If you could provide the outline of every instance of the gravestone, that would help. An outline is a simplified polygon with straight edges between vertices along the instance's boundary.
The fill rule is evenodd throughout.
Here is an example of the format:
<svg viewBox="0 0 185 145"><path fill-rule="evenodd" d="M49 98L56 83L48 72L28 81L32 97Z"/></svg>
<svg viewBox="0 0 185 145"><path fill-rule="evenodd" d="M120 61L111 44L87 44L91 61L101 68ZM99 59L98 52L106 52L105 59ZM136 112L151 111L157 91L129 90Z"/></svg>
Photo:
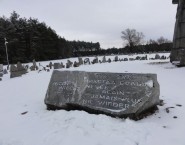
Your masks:
<svg viewBox="0 0 185 145"><path fill-rule="evenodd" d="M53 65L51 61L48 66L49 66L49 67L51 70Z"/></svg>
<svg viewBox="0 0 185 145"><path fill-rule="evenodd" d="M7 69L4 69L3 72L3 74L8 74L8 73Z"/></svg>
<svg viewBox="0 0 185 145"><path fill-rule="evenodd" d="M1 78L3 75L3 66L4 65L0 64L0 82L2 79Z"/></svg>
<svg viewBox="0 0 185 145"><path fill-rule="evenodd" d="M38 70L38 67L35 60L33 60L33 64L30 68L31 72L32 71Z"/></svg>
<svg viewBox="0 0 185 145"><path fill-rule="evenodd" d="M17 64L17 70L22 74L26 74L27 72L26 68L19 62Z"/></svg>
<svg viewBox="0 0 185 145"><path fill-rule="evenodd" d="M109 58L107 62L110 63L111 63L111 59Z"/></svg>
<svg viewBox="0 0 185 145"><path fill-rule="evenodd" d="M136 59L132 58L129 58L129 61L134 61Z"/></svg>
<svg viewBox="0 0 185 145"><path fill-rule="evenodd" d="M84 60L84 64L89 64L90 66L90 59L89 58L85 58Z"/></svg>
<svg viewBox="0 0 185 145"><path fill-rule="evenodd" d="M146 55L142 57L141 56L140 60L148 60L147 55Z"/></svg>
<svg viewBox="0 0 185 145"><path fill-rule="evenodd" d="M98 63L98 57L95 57L91 63L94 64Z"/></svg>
<svg viewBox="0 0 185 145"><path fill-rule="evenodd" d="M155 57L155 59L160 59L160 55L158 54L156 54Z"/></svg>
<svg viewBox="0 0 185 145"><path fill-rule="evenodd" d="M11 64L10 67L10 78L13 78L22 76L22 74L19 70L18 72L18 69L15 65Z"/></svg>
<svg viewBox="0 0 185 145"><path fill-rule="evenodd" d="M115 56L114 60L115 62L119 61L119 60L118 56Z"/></svg>
<svg viewBox="0 0 185 145"><path fill-rule="evenodd" d="M103 56L102 63L106 63L106 56Z"/></svg>
<svg viewBox="0 0 185 145"><path fill-rule="evenodd" d="M156 106L159 102L159 85L157 81L157 74L135 74L127 73L129 74L119 73L102 73L94 72L72 71L58 71L54 70L52 75L45 98L45 102L48 110L62 109L71 110L84 110L90 113L99 114L101 113L115 117L119 117L123 118L128 117L133 118L137 118L144 112Z"/></svg>
<svg viewBox="0 0 185 145"><path fill-rule="evenodd" d="M66 67L67 68L73 67L72 66L73 64L74 63L69 60L67 60Z"/></svg>
<svg viewBox="0 0 185 145"><path fill-rule="evenodd" d="M83 65L83 60L80 56L78 59L79 63L79 65Z"/></svg>
<svg viewBox="0 0 185 145"><path fill-rule="evenodd" d="M134 59L136 60L140 60L141 58L142 57L138 56Z"/></svg>
<svg viewBox="0 0 185 145"><path fill-rule="evenodd" d="M124 61L128 61L128 58L124 58Z"/></svg>
<svg viewBox="0 0 185 145"><path fill-rule="evenodd" d="M185 66L185 1L183 0L173 0L172 3L174 4L178 4L176 19L175 29L174 34L173 43L173 47L171 51L170 59L170 63L171 61L172 63L177 65L178 66Z"/></svg>
<svg viewBox="0 0 185 145"><path fill-rule="evenodd" d="M54 69L61 69L62 68L60 63L54 63Z"/></svg>
<svg viewBox="0 0 185 145"><path fill-rule="evenodd" d="M63 62L61 62L61 68L65 68L65 64L64 66Z"/></svg>
<svg viewBox="0 0 185 145"><path fill-rule="evenodd" d="M73 65L73 67L79 67L80 66L80 62L76 62L76 60Z"/></svg>

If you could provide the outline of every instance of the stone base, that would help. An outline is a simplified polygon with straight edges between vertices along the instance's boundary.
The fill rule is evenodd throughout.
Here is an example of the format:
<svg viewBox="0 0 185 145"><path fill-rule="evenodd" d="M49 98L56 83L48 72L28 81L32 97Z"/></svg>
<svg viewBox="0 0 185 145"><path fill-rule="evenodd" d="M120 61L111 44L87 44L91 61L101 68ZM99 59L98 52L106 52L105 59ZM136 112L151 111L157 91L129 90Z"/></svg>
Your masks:
<svg viewBox="0 0 185 145"><path fill-rule="evenodd" d="M171 51L170 60L170 62L178 66L185 66L185 47L184 49L174 50Z"/></svg>

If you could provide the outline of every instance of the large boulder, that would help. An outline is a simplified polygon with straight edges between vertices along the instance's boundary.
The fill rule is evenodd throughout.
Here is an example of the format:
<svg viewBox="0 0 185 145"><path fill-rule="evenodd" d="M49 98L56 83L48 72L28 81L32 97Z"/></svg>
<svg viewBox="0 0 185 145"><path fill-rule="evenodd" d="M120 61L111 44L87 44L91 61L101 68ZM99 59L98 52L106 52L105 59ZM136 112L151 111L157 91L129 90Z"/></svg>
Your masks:
<svg viewBox="0 0 185 145"><path fill-rule="evenodd" d="M108 115L115 117L119 117L123 118L128 117L133 118L137 118L145 112L146 112L152 108L155 108L159 101L159 96L160 92L156 74L134 74L130 73L126 74L122 73L99 73L95 72L73 71L58 71L54 70L52 75L45 98L45 104L47 105L47 109L52 110L60 109L73 110L75 109L80 110L84 110L90 113L98 114L100 113Z"/></svg>

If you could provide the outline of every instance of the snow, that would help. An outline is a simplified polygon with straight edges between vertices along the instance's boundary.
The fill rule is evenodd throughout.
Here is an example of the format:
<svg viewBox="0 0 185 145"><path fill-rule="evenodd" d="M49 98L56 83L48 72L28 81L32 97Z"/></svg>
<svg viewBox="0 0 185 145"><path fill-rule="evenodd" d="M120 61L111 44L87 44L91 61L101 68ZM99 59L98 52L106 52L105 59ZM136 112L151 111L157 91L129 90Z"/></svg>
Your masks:
<svg viewBox="0 0 185 145"><path fill-rule="evenodd" d="M178 68L171 64L169 60L153 60L139 61L117 62L89 65L84 65L77 68L63 69L61 70L75 70L99 72L137 73L156 73L157 75L160 86L160 97L164 102L164 106L159 106L159 111L152 115L139 121L135 121L128 119L113 118L105 115L97 115L89 114L83 111L67 111L63 110L55 111L47 111L44 102L45 95L48 87L52 71L48 72L41 71L40 73L36 72L31 72L21 77L10 79L9 75L4 75L2 80L0 83L0 145L114 145L185 145L185 94L185 76L184 78L185 68ZM136 56L119 56L119 58L131 58ZM52 62L61 62L66 63L67 60L56 60ZM43 65L49 64L49 60L48 62L39 62ZM147 56L150 57L155 57L154 53ZM110 56L106 57L113 60L114 56ZM77 58L71 58L73 62L77 60ZM162 55L169 56L169 54L167 53ZM168 114L166 108L170 109ZM175 115L178 118L174 118Z"/></svg>

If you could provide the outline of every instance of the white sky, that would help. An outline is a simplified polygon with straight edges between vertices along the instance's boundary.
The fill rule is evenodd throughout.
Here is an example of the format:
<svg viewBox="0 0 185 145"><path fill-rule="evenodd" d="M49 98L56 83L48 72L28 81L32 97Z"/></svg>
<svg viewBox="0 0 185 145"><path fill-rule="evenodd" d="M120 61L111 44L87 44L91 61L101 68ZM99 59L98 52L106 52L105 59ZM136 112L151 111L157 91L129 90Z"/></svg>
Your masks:
<svg viewBox="0 0 185 145"><path fill-rule="evenodd" d="M25 17L27 18L31 17L38 18L40 22L45 22L49 26L55 30L59 35L69 40L80 40L96 42L100 42L102 48L114 47L123 47L123 41L121 38L121 31L122 31L128 28L133 28L140 32L143 32L146 40L151 39L149 38L156 39L162 36L171 40L172 40L173 36L174 27L175 21L176 9L177 5L173 5L171 0L0 0L0 16L4 15L9 17L11 12L12 13L14 9L21 17Z"/></svg>

